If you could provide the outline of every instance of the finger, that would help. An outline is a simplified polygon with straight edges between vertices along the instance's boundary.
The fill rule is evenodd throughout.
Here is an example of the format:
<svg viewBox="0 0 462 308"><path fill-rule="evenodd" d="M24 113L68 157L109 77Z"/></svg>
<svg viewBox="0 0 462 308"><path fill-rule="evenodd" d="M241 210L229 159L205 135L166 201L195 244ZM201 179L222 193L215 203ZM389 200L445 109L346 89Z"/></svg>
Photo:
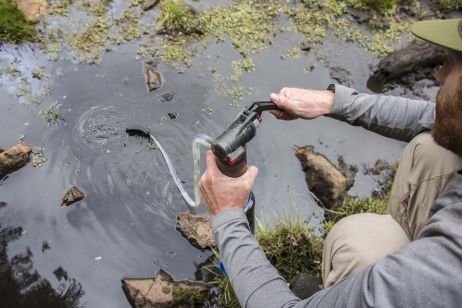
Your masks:
<svg viewBox="0 0 462 308"><path fill-rule="evenodd" d="M278 94L276 94L272 93L270 96L271 101L273 102L282 109L287 109L287 107L289 104L289 100L285 97Z"/></svg>
<svg viewBox="0 0 462 308"><path fill-rule="evenodd" d="M274 115L276 118L281 119L284 117L284 112L280 110L273 110L269 112Z"/></svg>

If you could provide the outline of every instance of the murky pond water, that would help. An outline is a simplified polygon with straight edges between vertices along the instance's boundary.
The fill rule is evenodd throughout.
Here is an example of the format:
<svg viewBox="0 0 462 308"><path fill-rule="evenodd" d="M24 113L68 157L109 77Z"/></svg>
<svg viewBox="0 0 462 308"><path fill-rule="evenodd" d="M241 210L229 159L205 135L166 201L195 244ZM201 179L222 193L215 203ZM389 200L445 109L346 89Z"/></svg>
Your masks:
<svg viewBox="0 0 462 308"><path fill-rule="evenodd" d="M90 66L61 61L50 65L38 56L32 60L45 65L48 72L63 72L52 78L52 94L40 105L19 103L6 84L0 88L0 147L5 148L16 143L23 133L28 145L43 147L48 161L38 169L29 165L14 173L0 185L0 201L4 202L0 212L2 244L7 249L1 261L23 285L5 284L13 291L1 292L0 302L8 302L40 286L46 280L58 299L70 288L67 296L73 295L83 307L129 307L119 281L124 277L152 277L161 266L178 278L193 278L198 266L207 259L209 253L194 249L175 229L176 216L187 208L175 186L159 151L151 149L141 140L126 137L125 129L130 126L147 127L165 147L189 191L193 189L191 142L196 133L204 133L215 137L227 126L241 107L255 100L267 99L268 95L284 86L305 87L322 89L332 82L327 64L317 62L313 53L304 54L298 59L283 60L279 57L297 41L295 35L279 34L270 48L254 56L257 71L243 75L242 84L252 90L238 106L230 106L231 100L215 91L214 82L207 70L213 66L225 72L230 70L229 62L240 58L228 43L212 44L205 52L194 57L194 66L181 75L160 63L166 83L155 92L147 93L140 60L134 60L136 45L122 46L104 56L102 66ZM308 192L299 163L293 154L292 145L312 144L320 152L335 161L338 155L343 155L348 163L371 164L378 158L396 162L404 144L371 133L328 118L306 121L280 122L266 114L256 137L248 146L249 161L261 170L254 189L257 200L257 217L270 222L282 212L291 212L290 195L295 194L299 212L307 217L320 211L307 199ZM337 40L322 48L329 64L346 68L350 73L349 79L358 90L365 91L370 65L376 59L353 45ZM83 202L67 208L59 207L64 194L72 184L81 187L87 195ZM56 102L60 103L63 120L60 125L48 125L38 113ZM374 182L359 172L351 194L368 195ZM172 101L163 103L161 95L170 92L176 93ZM35 272L43 279L27 280L23 274ZM311 73L303 70L309 62L317 65ZM175 120L168 117L168 112L178 112ZM9 227L23 228L11 233ZM210 116L205 110L210 107L213 111ZM25 52L25 59L35 53ZM64 280L61 269L69 278ZM0 52L0 57L8 57L4 52ZM27 254L27 258L17 259Z"/></svg>

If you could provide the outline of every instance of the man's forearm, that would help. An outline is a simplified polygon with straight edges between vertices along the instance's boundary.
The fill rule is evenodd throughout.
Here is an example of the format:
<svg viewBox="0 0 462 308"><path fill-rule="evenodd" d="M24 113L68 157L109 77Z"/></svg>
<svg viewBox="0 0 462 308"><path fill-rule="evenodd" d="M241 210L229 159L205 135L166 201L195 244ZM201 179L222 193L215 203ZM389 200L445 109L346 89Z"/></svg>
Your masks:
<svg viewBox="0 0 462 308"><path fill-rule="evenodd" d="M341 120L356 126L360 126L384 136L403 141L409 141L422 131L431 130L435 117L435 104L425 101L380 95L360 94L355 90L340 85L336 85L335 90L335 99L332 111L328 116L337 119Z"/></svg>

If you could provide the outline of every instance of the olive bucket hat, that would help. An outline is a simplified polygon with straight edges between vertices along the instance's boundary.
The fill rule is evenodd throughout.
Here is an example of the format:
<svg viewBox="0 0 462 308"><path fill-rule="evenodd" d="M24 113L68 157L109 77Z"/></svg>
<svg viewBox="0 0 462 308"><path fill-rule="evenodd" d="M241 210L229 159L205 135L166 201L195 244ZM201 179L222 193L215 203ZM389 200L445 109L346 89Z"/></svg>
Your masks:
<svg viewBox="0 0 462 308"><path fill-rule="evenodd" d="M440 46L454 50L462 52L462 19L450 19L446 20L431 20L421 21L414 23L411 27L411 32L416 36L421 39Z"/></svg>

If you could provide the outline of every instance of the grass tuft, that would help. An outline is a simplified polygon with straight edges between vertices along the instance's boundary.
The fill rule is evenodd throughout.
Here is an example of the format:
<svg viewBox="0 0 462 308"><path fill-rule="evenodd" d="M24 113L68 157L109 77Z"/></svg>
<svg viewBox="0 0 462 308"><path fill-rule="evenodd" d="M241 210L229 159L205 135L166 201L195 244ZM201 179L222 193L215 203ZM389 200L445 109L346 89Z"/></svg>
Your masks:
<svg viewBox="0 0 462 308"><path fill-rule="evenodd" d="M8 0L0 0L0 43L4 42L16 44L26 40L33 40L35 35L35 28L26 20L24 16L18 8L14 5L12 1Z"/></svg>

